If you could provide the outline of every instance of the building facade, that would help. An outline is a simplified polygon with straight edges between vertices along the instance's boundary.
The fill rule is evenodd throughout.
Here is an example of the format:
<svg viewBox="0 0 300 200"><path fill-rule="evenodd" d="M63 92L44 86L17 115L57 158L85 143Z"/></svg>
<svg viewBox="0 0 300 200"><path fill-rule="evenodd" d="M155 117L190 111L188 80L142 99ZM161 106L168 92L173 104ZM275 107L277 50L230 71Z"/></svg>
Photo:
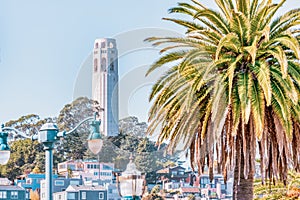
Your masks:
<svg viewBox="0 0 300 200"><path fill-rule="evenodd" d="M107 193L106 189L102 186L92 186L74 185L70 185L65 191L61 192L57 192L53 194L53 199L56 200L107 200Z"/></svg>
<svg viewBox="0 0 300 200"><path fill-rule="evenodd" d="M82 185L83 183L82 179L72 178L54 178L53 181L53 193L57 192L61 192L66 190L69 186L76 185ZM47 200L46 197L46 181L41 179L40 200Z"/></svg>
<svg viewBox="0 0 300 200"><path fill-rule="evenodd" d="M117 136L119 133L119 128L118 124L119 116L119 111L118 88L118 53L115 39L101 38L103 39L96 39L94 44L93 55L93 64L92 87L92 99L98 102L99 106L104 110L98 114L101 121L100 130L104 135L109 136Z"/></svg>
<svg viewBox="0 0 300 200"><path fill-rule="evenodd" d="M31 174L22 175L16 178L15 183L19 186L24 188L25 190L30 191L30 190L35 191L37 190L39 193L40 189L40 182L45 179L45 174L41 174L29 173ZM58 178L58 175L56 174L52 174L53 178Z"/></svg>
<svg viewBox="0 0 300 200"><path fill-rule="evenodd" d="M12 185L0 185L0 199L3 200L29 200L29 193L23 188L18 186Z"/></svg>
<svg viewBox="0 0 300 200"><path fill-rule="evenodd" d="M82 178L84 182L96 180L106 180L111 182L113 178L114 164L112 163L99 163L98 161L94 160L86 160L80 161L82 160L77 160L75 161L69 161L63 162L58 164L58 173L62 176L67 176L69 172L68 173L68 169L72 171L72 177L75 178Z"/></svg>

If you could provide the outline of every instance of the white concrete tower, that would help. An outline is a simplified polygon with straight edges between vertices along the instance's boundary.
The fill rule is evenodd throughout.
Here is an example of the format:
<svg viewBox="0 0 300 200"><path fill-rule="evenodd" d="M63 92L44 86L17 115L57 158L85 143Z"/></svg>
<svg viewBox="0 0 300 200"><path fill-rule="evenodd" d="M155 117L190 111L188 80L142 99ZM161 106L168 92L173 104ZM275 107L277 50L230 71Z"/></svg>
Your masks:
<svg viewBox="0 0 300 200"><path fill-rule="evenodd" d="M119 133L118 121L119 119L119 114L118 86L118 54L115 39L105 38L100 39L96 39L94 44L93 55L93 68L92 91L92 98L98 102L100 106L104 111L99 113L101 121L100 129L103 134L107 136L117 136Z"/></svg>

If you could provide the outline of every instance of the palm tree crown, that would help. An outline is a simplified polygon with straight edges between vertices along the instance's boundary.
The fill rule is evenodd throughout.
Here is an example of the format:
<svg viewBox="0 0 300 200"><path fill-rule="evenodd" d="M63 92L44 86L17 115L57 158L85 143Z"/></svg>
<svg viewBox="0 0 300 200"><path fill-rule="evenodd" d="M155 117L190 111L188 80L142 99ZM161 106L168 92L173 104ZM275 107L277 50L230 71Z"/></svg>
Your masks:
<svg viewBox="0 0 300 200"><path fill-rule="evenodd" d="M158 144L169 139L169 150L172 151L179 143L183 142L185 148L189 150L192 165L197 167L201 174L205 164L209 166L210 172L213 172L213 160L216 152L220 171L222 169L225 175L237 165L243 165L242 169L238 170L238 177L244 177L253 176L255 168L256 149L259 149L262 177L286 179L288 168L292 167L296 170L300 171L300 109L299 105L300 83L300 50L299 39L300 9L293 9L278 18L274 18L279 8L284 4L285 0L281 0L277 5L270 0L214 0L218 7L218 11L206 7L196 0L189 3L179 3L177 7L170 9L170 13L180 13L192 18L177 19L165 18L186 28L187 32L184 37L155 37L146 39L156 45L164 45L161 50L162 55L149 69L148 73L164 65L172 66L153 86L150 98L152 105L149 115L149 134L159 130Z"/></svg>

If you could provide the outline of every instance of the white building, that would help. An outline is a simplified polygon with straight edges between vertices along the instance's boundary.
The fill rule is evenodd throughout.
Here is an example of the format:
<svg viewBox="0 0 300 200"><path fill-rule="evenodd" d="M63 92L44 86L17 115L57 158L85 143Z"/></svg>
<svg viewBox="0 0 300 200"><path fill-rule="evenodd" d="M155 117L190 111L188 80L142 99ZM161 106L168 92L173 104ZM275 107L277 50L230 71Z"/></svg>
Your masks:
<svg viewBox="0 0 300 200"><path fill-rule="evenodd" d="M113 178L114 164L112 163L99 163L98 161L94 160L86 160L82 161L80 160L76 160L74 161L73 160L64 162L58 164L58 171L59 175L63 176L67 176L68 174L68 170L72 170L72 177L75 178L82 178L85 184L86 182L96 180L109 181L111 182Z"/></svg>
<svg viewBox="0 0 300 200"><path fill-rule="evenodd" d="M100 107L105 111L99 112L101 121L100 130L104 135L109 136L116 136L119 134L118 119L119 121L118 90L118 52L116 47L116 43L115 39L101 38L103 39L96 39L94 44L93 55L93 66L92 89L92 99L97 101Z"/></svg>

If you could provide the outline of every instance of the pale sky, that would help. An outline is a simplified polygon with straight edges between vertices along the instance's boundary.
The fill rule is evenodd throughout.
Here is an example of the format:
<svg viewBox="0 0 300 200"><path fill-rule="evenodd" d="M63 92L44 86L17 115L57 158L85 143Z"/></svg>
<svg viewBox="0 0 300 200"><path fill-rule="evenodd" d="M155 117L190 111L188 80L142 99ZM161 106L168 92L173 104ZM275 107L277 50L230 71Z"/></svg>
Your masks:
<svg viewBox="0 0 300 200"><path fill-rule="evenodd" d="M53 0L49 1L33 0L22 1L12 0L2 0L0 8L0 23L1 27L0 48L0 93L0 124L31 113L40 115L41 117L56 116L65 104L72 102L75 97L85 93L79 91L84 82L88 85L83 87L84 90L91 82L85 75L89 73L84 69L89 67L88 57L92 50L95 38L112 37L117 38L117 44L120 49L119 70L121 88L128 88L130 84L136 85L126 94L121 94L121 105L120 110L124 111L123 117L127 114L136 116L142 121L146 121L149 106L148 95L153 78L144 79L143 71L158 57L157 51L141 41L146 37L175 32L182 34L184 30L170 22L161 20L162 17L173 17L168 14L168 9L176 5L177 1L173 0L131 0L127 1L113 0ZM285 5L281 12L299 6L298 1L287 0ZM213 6L210 0L198 0L209 7Z"/></svg>

